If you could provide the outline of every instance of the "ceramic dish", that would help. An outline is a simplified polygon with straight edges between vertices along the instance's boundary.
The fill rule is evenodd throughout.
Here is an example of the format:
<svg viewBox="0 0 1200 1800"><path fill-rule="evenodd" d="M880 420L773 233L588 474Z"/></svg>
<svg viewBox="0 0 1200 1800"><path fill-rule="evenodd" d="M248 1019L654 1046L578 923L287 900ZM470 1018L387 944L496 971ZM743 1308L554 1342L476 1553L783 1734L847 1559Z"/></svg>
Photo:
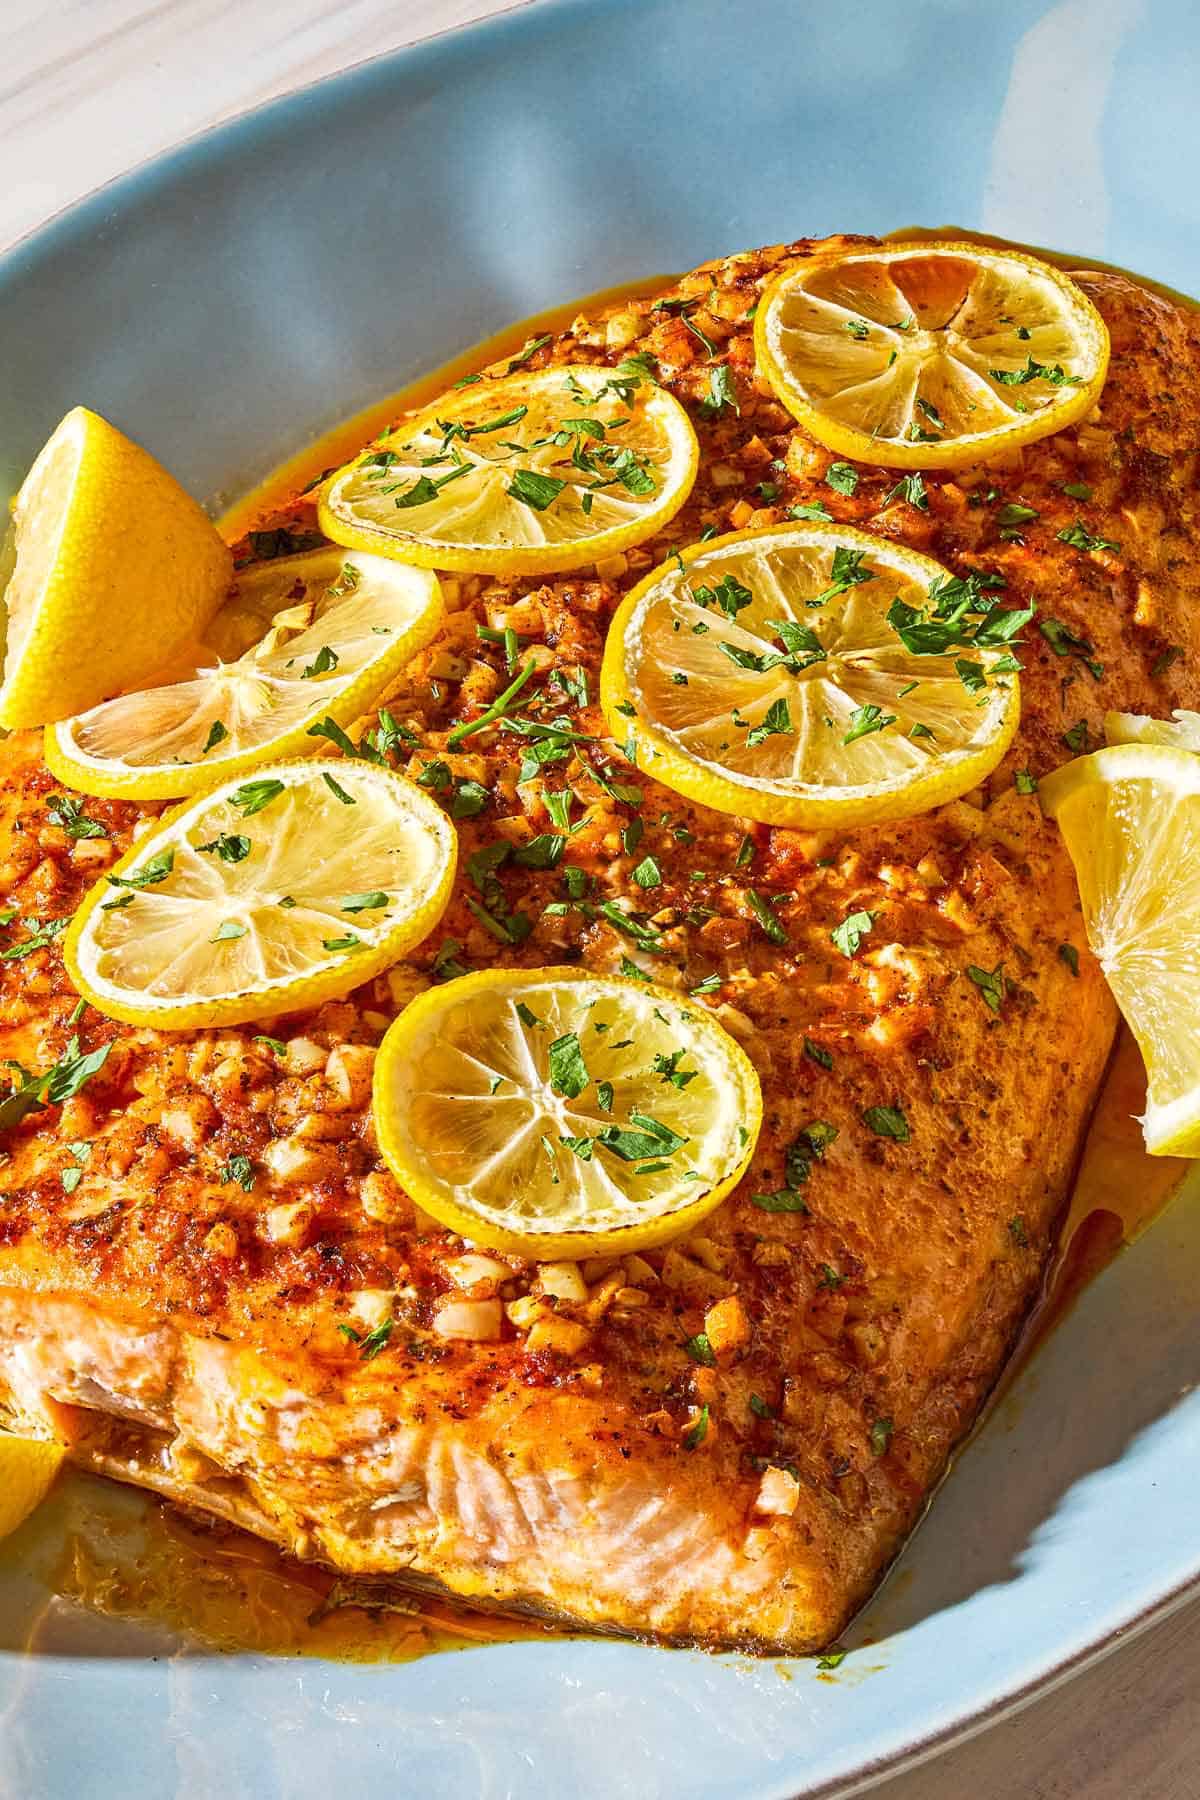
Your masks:
<svg viewBox="0 0 1200 1800"><path fill-rule="evenodd" d="M5 415L0 474L9 493L57 417L81 399L148 443L214 511L342 416L517 317L611 283L797 234L944 222L1079 251L1200 292L1200 252L1190 180L1200 143L1181 47L1198 35L1188 8L1171 0L1024 1L993 11L950 0L837 12L763 0L751 11L719 0L551 0L371 64L252 115L123 180L51 224L0 263ZM29 1800L238 1795L293 1800L324 1794L514 1795L795 1797L848 1793L997 1715L1169 1608L1200 1582L1193 1502L1200 1470L1200 1359L1193 1314L1200 1269L1200 1212L1182 1197L1085 1292L964 1451L889 1581L847 1639L852 1651L837 1671L576 1639L512 1643L390 1667L216 1656L154 1630L42 1605L13 1539L0 1582L2 1791ZM36 1649L22 1653L36 1611Z"/></svg>

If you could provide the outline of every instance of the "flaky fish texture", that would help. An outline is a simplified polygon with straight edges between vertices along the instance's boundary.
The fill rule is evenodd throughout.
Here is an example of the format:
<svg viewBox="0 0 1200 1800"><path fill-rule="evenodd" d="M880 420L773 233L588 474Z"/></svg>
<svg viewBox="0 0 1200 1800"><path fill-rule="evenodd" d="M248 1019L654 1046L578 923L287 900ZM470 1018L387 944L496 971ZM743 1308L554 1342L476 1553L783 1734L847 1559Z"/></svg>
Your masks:
<svg viewBox="0 0 1200 1800"><path fill-rule="evenodd" d="M751 310L767 276L818 247L807 241L710 263L662 294L582 317L532 354L532 366L647 355L695 420L703 457L693 497L659 539L582 575L537 582L447 579L447 623L386 700L422 745L399 758L448 804L464 780L487 790L485 805L461 823L460 875L447 919L411 960L336 1004L243 1029L154 1034L76 1012L54 929L155 808L89 799L83 811L106 835L77 835L31 735L2 749L0 1053L31 1072L110 1043L105 1063L71 1098L9 1124L0 1179L0 1382L16 1429L65 1437L78 1460L210 1509L346 1571L392 1573L497 1607L533 1610L583 1626L721 1646L802 1652L830 1643L889 1563L1001 1368L1040 1279L1114 1032L1115 1010L1086 946L1070 862L1032 787L1040 775L1099 737L1102 712L1200 706L1197 575L1200 325L1192 312L1119 275L1078 274L1110 325L1115 354L1100 405L1083 423L986 467L925 476L923 504L865 464L852 494L825 481L832 457L795 426L754 371ZM811 507L934 554L954 572L1002 575L1001 604L1040 608L1023 637L1023 722L1011 751L981 792L904 824L820 836L748 824L692 805L643 777L637 811L609 791L636 778L609 740L519 785L520 740L492 729L447 749L449 727L480 712L508 681L498 628L512 627L538 663L547 710L604 740L596 693L604 631L623 592L676 545ZM641 1256L546 1267L476 1251L417 1211L380 1164L368 1094L375 1045L407 997L460 968L578 962L610 972L629 954L684 992L718 977L702 998L751 1054L763 1081L766 1120L750 1177L694 1235ZM568 906L561 870L471 861L474 852L553 830L540 793L570 784L584 822L566 848L591 904ZM788 1189L787 1149L817 1120L838 1131L782 1211L762 1200ZM283 495L273 528L238 554L277 550L313 527L310 501ZM606 898L627 901L663 940L649 959L597 909ZM873 920L857 956L842 956L830 933L853 910ZM771 898L788 943L766 938L746 900L750 887ZM467 903L529 925L505 943ZM630 880L648 853L664 878L651 895Z"/></svg>

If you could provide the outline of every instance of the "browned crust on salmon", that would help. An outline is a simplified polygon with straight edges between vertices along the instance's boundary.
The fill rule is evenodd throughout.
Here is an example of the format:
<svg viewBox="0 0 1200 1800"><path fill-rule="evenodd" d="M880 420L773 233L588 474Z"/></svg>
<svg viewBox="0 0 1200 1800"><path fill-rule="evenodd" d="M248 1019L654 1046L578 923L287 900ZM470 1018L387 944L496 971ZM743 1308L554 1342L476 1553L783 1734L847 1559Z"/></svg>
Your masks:
<svg viewBox="0 0 1200 1800"><path fill-rule="evenodd" d="M447 800L464 777L489 788L485 812L461 822L461 873L446 921L407 964L321 1011L266 1024L285 1056L248 1029L154 1034L86 1015L79 1024L55 943L0 967L0 1054L37 1069L61 1056L71 1030L113 1050L83 1093L14 1127L0 1181L0 1370L19 1429L61 1431L89 1461L248 1520L292 1549L356 1572L397 1572L494 1605L535 1607L585 1625L719 1645L802 1651L828 1643L878 1579L996 1377L1038 1283L1115 1027L1113 1005L1085 943L1069 859L1016 770L1038 777L1099 733L1103 711L1198 706L1196 503L1198 324L1194 314L1116 275L1081 276L1113 332L1113 364L1098 409L1079 425L984 468L926 476L927 512L894 495L895 476L863 466L852 497L824 482L832 457L796 427L755 374L749 312L766 276L814 248L802 242L712 263L667 292L688 314L631 301L575 324L534 355L534 365L648 352L695 420L703 457L693 497L659 539L596 572L542 582L455 578L446 626L387 701L426 746L403 764ZM470 910L472 851L551 829L535 782L516 785L519 745L493 731L446 751L449 726L480 711L506 681L500 652L475 627L511 623L535 650L554 711L601 738L596 677L606 624L623 592L666 553L706 532L775 521L816 500L834 517L927 550L953 570L1003 574L1005 604L1036 604L1088 647L1063 654L1035 627L1025 632L1022 728L1004 763L979 793L905 824L821 836L752 825L695 807L642 777L644 838L632 857L620 836L633 814L578 764L557 767L594 810L568 850L598 898L629 897L663 936L654 974L687 990L715 974L721 986L704 1000L745 1045L763 1077L766 1121L752 1173L691 1238L618 1265L583 1265L583 1296L513 1257L487 1269L412 1207L379 1163L367 1105L373 1049L400 1002L450 963L617 967L630 943L600 916L542 911L564 896L558 872L503 868L502 907L532 921L526 941L502 946ZM89 800L109 838L74 841L47 814L56 787L30 736L6 746L0 808L0 889L16 912L1 941L19 943L31 919L63 918L153 807ZM765 1212L751 1197L782 1185L787 1147L816 1118L840 1132L802 1190L807 1212ZM439 1315L464 1295L500 1301L498 1338L467 1343L438 1333ZM696 326L731 370L739 411L705 417L712 365ZM832 949L829 932L852 909L874 914L870 940L851 962ZM770 943L748 913L747 887L772 896L789 944ZM997 1014L967 972L1002 966L1010 986ZM877 1136L863 1116L879 1106L903 1111L908 1142ZM1084 551L1056 536L1078 519L1120 548ZM665 877L649 902L629 874L649 851ZM386 1347L367 1361L354 1341L382 1318L394 1319ZM274 523L311 530L312 504L295 498ZM614 746L594 749L593 766L632 779ZM699 1365L685 1346L708 1327L716 1363ZM77 1143L91 1144L78 1186L62 1187ZM228 1177L233 1156L251 1158L252 1192Z"/></svg>

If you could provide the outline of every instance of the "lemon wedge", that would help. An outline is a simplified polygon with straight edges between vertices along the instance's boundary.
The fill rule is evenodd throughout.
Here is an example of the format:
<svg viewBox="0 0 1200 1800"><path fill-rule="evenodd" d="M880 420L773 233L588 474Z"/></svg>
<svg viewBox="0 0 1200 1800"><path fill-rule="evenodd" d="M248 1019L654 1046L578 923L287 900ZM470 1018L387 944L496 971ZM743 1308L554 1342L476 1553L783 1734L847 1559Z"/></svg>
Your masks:
<svg viewBox="0 0 1200 1800"><path fill-rule="evenodd" d="M946 468L977 462L1053 433L1082 417L1096 403L1107 371L1110 338L1101 316L1079 286L1060 270L1021 253L965 243L923 243L822 253L780 274L765 289L754 321L757 364L783 403L813 437L844 456L895 467Z"/></svg>
<svg viewBox="0 0 1200 1800"><path fill-rule="evenodd" d="M411 1003L390 1027L376 1059L373 1105L379 1146L392 1171L416 1203L449 1228L477 1242L540 1259L618 1253L659 1243L694 1226L737 1184L749 1164L761 1124L761 1091L750 1059L699 1002L682 1002L672 990L568 967L472 974L428 991Z"/></svg>
<svg viewBox="0 0 1200 1800"><path fill-rule="evenodd" d="M0 698L0 727L17 730L65 717L150 677L183 645L198 635L227 592L232 566L230 552L201 508L160 464L98 415L80 407L67 414L37 457L14 501L9 539L0 566L6 638Z"/></svg>
<svg viewBox="0 0 1200 1800"><path fill-rule="evenodd" d="M60 1444L44 1440L23 1438L0 1431L0 1539L18 1528L43 1500L64 1461L66 1451Z"/></svg>
<svg viewBox="0 0 1200 1800"><path fill-rule="evenodd" d="M654 571L625 598L610 627L602 666L601 699L611 731L623 740L634 730L640 766L675 791L719 811L781 825L817 828L910 817L973 788L1000 761L1019 720L1019 693L1013 642L1032 612L998 608L994 592L897 543L840 526L797 524L727 535L689 548Z"/></svg>
<svg viewBox="0 0 1200 1800"><path fill-rule="evenodd" d="M1117 1002L1141 1048L1148 1076L1148 1099L1143 1125L1147 1150L1154 1155L1200 1156L1200 758L1188 751L1158 744L1126 743L1074 759L1040 781L1039 796L1047 814L1057 820L1074 863L1089 941Z"/></svg>
<svg viewBox="0 0 1200 1800"><path fill-rule="evenodd" d="M86 896L64 938L65 965L80 994L108 1016L135 1024L178 1029L255 1020L343 995L395 961L430 932L447 905L456 863L457 838L445 814L422 789L398 774L368 762L322 760L261 766L247 779L234 778L168 813Z"/></svg>
<svg viewBox="0 0 1200 1800"><path fill-rule="evenodd" d="M699 445L681 404L638 368L572 365L474 383L449 392L336 473L320 492L319 518L327 537L352 548L372 550L426 567L516 576L580 568L653 536L682 506L696 478Z"/></svg>
<svg viewBox="0 0 1200 1800"><path fill-rule="evenodd" d="M235 592L206 630L210 643L239 647L229 661L218 653L190 679L127 694L45 728L45 760L58 779L86 793L140 799L178 798L262 762L306 753L314 748L308 729L327 716L343 727L366 712L409 659L434 635L444 611L436 576L380 557L346 553L340 548L264 563L239 574Z"/></svg>
<svg viewBox="0 0 1200 1800"><path fill-rule="evenodd" d="M1130 743L1159 744L1193 752L1200 751L1200 713L1177 708L1169 720L1131 713L1107 712L1104 718L1105 740L1111 745Z"/></svg>

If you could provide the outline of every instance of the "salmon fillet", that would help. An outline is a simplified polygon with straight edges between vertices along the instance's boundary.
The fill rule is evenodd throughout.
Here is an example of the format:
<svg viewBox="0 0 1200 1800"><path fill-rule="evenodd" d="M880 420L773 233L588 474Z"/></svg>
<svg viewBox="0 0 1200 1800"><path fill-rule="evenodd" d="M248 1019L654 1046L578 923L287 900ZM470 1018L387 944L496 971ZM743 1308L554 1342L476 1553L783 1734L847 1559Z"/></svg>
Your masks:
<svg viewBox="0 0 1200 1800"><path fill-rule="evenodd" d="M767 275L815 249L806 241L709 263L660 295L585 316L529 354L531 367L647 353L695 420L703 455L694 495L659 539L583 574L545 581L447 580L447 623L386 702L421 742L399 762L447 802L467 779L488 790L483 809L461 821L460 874L447 918L411 959L334 1005L245 1028L155 1034L78 1012L57 951L60 922L157 807L88 799L84 814L107 835L77 836L31 734L4 745L0 797L0 1053L29 1071L110 1044L105 1062L65 1103L6 1120L0 1215L0 1388L14 1429L64 1437L76 1460L246 1524L300 1555L586 1626L704 1644L801 1653L829 1644L876 1583L996 1378L1039 1283L1114 1032L1115 1010L1086 945L1070 863L1031 786L1062 758L1099 741L1102 712L1200 706L1197 511L1199 323L1195 313L1120 275L1079 273L1113 332L1113 363L1099 407L1082 423L984 468L927 475L915 502L888 472L862 466L852 495L825 482L832 457L795 426L755 373L749 313ZM623 591L678 544L818 503L833 517L927 550L954 571L1002 575L1002 603L1040 608L1024 637L1023 724L1009 754L982 790L919 819L846 833L777 830L706 811L645 779L636 816L595 774L630 772L611 742L558 769L591 808L569 851L593 895L652 913L662 952L651 957L595 909L565 908L562 871L472 864L472 854L547 830L536 781L517 784L520 742L494 729L448 751L449 727L480 712L506 682L502 647L476 631L513 626L537 654L543 689L579 732L605 736L595 697L605 627ZM547 1267L477 1252L415 1209L379 1161L368 1106L373 1050L400 1004L429 982L471 967L572 962L613 972L627 955L682 991L717 977L705 1001L746 1047L763 1079L765 1125L749 1179L690 1237L640 1256ZM765 1210L760 1199L784 1187L788 1150L815 1120L836 1125L838 1137L811 1166L800 1211ZM314 528L311 502L292 495L237 552L242 558L290 549ZM859 909L875 921L857 957L837 954L830 930ZM771 896L788 942L770 941L746 904L749 887ZM716 409L704 336L729 370L735 402ZM648 852L664 875L649 898L630 878ZM505 942L469 905L530 926ZM998 1011L978 978L1003 967Z"/></svg>

